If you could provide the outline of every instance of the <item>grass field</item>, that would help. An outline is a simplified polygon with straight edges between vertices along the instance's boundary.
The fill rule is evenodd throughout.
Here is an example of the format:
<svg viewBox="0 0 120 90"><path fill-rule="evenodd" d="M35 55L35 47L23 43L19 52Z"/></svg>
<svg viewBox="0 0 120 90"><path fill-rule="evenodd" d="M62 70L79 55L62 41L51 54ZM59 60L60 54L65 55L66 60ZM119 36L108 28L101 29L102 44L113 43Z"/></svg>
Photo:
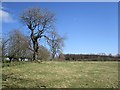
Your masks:
<svg viewBox="0 0 120 90"><path fill-rule="evenodd" d="M89 61L91 62L85 61L86 62L81 61L81 62L76 61L66 62L50 61L46 61L41 63L36 63L26 62L19 65L12 65L8 67L3 67L2 71L3 75L3 79L2 84L3 88L40 88L43 86L45 86L47 88L118 88L118 62L100 62L96 61L98 62Z"/></svg>

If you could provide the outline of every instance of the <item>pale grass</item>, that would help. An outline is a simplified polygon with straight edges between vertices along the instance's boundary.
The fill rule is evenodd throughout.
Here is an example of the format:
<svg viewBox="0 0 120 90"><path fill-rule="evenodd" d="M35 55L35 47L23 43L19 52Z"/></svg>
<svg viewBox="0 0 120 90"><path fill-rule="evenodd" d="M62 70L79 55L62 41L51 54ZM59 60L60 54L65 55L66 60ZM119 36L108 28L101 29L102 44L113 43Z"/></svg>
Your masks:
<svg viewBox="0 0 120 90"><path fill-rule="evenodd" d="M6 76L5 80L3 80L3 87L16 88L16 87L23 88L40 88L41 86L45 86L48 88L117 88L118 86L118 62L92 62L85 61L87 62L80 61L82 62L75 61L71 62L49 61L45 61L41 63L34 63L26 62L25 64L21 64L16 66L4 67L3 70L3 75Z"/></svg>

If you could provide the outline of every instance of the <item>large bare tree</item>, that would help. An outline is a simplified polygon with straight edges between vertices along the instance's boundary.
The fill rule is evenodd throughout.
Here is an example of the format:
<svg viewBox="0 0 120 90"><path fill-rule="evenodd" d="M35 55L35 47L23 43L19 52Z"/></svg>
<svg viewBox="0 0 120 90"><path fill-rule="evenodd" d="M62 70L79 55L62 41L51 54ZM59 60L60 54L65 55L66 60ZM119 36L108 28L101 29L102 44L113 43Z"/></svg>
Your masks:
<svg viewBox="0 0 120 90"><path fill-rule="evenodd" d="M54 14L45 9L35 8L29 8L22 12L21 17L22 24L23 22L26 26L27 24L28 29L31 31L31 35L30 36L32 41L33 47L33 53L34 51L33 56L33 60L36 60L38 55L38 47L39 49L38 44L38 39L39 39L45 36L45 32L51 28L49 27L51 27L54 20Z"/></svg>

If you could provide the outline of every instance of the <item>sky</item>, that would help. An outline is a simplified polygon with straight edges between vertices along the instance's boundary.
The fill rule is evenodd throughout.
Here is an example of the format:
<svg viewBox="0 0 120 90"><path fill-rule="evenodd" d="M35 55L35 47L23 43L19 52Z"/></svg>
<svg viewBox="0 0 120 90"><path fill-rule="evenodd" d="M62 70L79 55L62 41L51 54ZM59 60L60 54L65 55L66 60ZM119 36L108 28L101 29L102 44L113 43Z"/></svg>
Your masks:
<svg viewBox="0 0 120 90"><path fill-rule="evenodd" d="M118 3L116 2L71 2L35 2L37 3L29 2L5 2L3 4L2 2L2 7L0 10L0 15L2 12L2 15L0 17L2 16L2 31L3 35L7 34L8 33L13 29L20 29L25 35L30 34L30 32L25 25L20 22L19 18L20 14L23 10L28 8L33 7L47 8L47 9L55 14L56 22L55 20L55 25L56 29L61 36L65 36L65 45L63 49L63 53L68 54L68 53L71 54L71 53L76 54L97 54L101 53L112 54L117 54L118 52Z"/></svg>

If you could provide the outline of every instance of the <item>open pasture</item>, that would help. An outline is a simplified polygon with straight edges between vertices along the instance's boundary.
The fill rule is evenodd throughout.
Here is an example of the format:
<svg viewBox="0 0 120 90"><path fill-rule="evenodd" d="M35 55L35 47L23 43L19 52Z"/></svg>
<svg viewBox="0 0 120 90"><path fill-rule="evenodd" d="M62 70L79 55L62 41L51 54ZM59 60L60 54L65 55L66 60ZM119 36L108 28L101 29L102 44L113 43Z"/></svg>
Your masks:
<svg viewBox="0 0 120 90"><path fill-rule="evenodd" d="M44 61L41 63L25 62L21 64L18 64L14 65L14 64L7 66L3 67L2 70L3 78L2 83L3 88L44 88L42 87L51 88L118 88L118 62L110 61L103 62L97 61L98 62L90 61L80 61L82 62L76 61L62 61L64 62L58 61ZM22 62L17 62L20 63ZM13 61L12 63L14 63Z"/></svg>

